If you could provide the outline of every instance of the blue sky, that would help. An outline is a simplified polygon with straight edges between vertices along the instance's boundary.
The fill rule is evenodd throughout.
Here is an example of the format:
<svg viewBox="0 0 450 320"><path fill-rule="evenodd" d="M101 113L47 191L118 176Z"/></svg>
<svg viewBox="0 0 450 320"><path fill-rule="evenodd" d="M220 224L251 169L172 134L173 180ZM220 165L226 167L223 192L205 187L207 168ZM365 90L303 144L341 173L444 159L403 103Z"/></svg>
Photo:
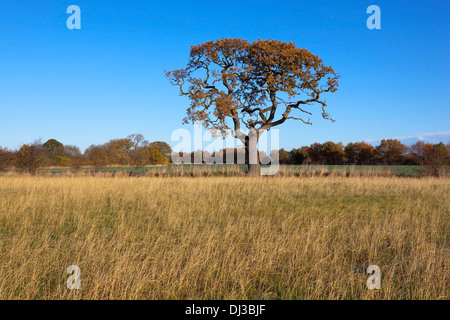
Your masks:
<svg viewBox="0 0 450 320"><path fill-rule="evenodd" d="M149 141L162 140L174 145L170 140L173 131L182 127L181 122L189 102L164 78L164 71L185 67L188 58L190 45L225 37L235 37L253 40L270 38L294 43L318 55L341 75L340 90L327 96L328 110L336 122L322 120L318 111L312 116L313 127L292 120L280 128L280 146L289 149L316 142L335 141L347 142L396 137L434 137L450 138L450 64L449 59L450 3L446 1L334 1L195 1L80 1L1 1L0 10L0 146L16 148L37 138L44 140L54 138L65 144L74 144L84 148L133 133L142 133ZM66 28L67 7L73 4L81 7L81 30L70 30ZM381 30L368 30L366 8L373 3L381 8Z"/></svg>

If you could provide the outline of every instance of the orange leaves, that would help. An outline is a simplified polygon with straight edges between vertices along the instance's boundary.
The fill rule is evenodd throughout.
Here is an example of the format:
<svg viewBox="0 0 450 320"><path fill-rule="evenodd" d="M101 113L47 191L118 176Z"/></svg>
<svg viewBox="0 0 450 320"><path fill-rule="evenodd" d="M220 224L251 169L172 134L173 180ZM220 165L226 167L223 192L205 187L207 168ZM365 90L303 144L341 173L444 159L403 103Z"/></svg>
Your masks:
<svg viewBox="0 0 450 320"><path fill-rule="evenodd" d="M153 165L159 165L157 164L163 165L167 165L169 164L169 160L166 156L162 154L159 146L157 145L149 145L151 146L147 146L143 147L143 151L145 160L145 163L149 163Z"/></svg>
<svg viewBox="0 0 450 320"><path fill-rule="evenodd" d="M323 65L322 60L305 49L296 47L295 43L275 40L258 40L250 43L246 40L224 38L191 46L189 61L186 68L167 72L166 73L172 84L179 86L181 95L187 96L191 100L191 104L187 111L187 116L184 121L203 121L204 125L213 127L220 130L227 129L226 118L231 117L236 127L241 120L248 128L254 128L257 124L265 126L281 124L288 119L299 119L288 115L293 108L304 112L298 105L316 102L322 105L322 109L326 106L325 102L320 100L320 94L324 92L333 92L337 90L339 77L331 67ZM280 99L287 109L282 113L284 118L274 121L275 111L280 104ZM304 95L309 99L294 101ZM252 117L253 120L243 121L245 117ZM324 118L330 117L323 111ZM185 83L190 83L187 89ZM289 101L282 101L287 97ZM260 110L256 114L253 110Z"/></svg>
<svg viewBox="0 0 450 320"><path fill-rule="evenodd" d="M394 139L383 139L380 144L376 149L379 155L385 163L391 163L400 162L401 157L402 159L403 154L407 149L408 148L399 141L400 140Z"/></svg>
<svg viewBox="0 0 450 320"><path fill-rule="evenodd" d="M214 113L216 117L229 116L231 116L233 110L236 110L236 101L232 100L232 96L222 94L221 97L217 98L215 101L215 109Z"/></svg>

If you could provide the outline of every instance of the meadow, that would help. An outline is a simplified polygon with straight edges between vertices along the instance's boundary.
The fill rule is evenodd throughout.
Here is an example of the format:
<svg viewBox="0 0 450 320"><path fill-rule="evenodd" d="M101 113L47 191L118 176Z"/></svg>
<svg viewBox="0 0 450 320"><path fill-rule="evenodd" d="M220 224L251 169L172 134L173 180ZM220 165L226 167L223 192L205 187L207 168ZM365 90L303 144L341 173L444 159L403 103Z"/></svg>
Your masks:
<svg viewBox="0 0 450 320"><path fill-rule="evenodd" d="M39 168L39 174L48 174L52 175L90 173L94 172L115 173L130 173L133 175L158 176L245 176L247 169L247 165L239 165L217 164L212 165L206 164L186 164L182 165L176 165L162 166L162 165L138 167L126 166L112 166L97 168L87 166L76 170L71 168L57 167ZM328 175L333 172L334 175L365 176L389 176L418 177L422 175L423 168L417 165L308 165L279 165L279 175L286 176L319 176ZM450 174L450 166L446 166L445 171ZM261 167L269 167L264 165Z"/></svg>
<svg viewBox="0 0 450 320"><path fill-rule="evenodd" d="M36 176L9 174L0 176L0 299L450 299L450 180L446 178L357 177L336 175L304 177L176 177L80 176L72 175ZM368 276L360 271L370 265L378 265L381 270L381 290L367 290L366 283ZM66 288L67 267L77 264L81 270L81 290L70 290Z"/></svg>

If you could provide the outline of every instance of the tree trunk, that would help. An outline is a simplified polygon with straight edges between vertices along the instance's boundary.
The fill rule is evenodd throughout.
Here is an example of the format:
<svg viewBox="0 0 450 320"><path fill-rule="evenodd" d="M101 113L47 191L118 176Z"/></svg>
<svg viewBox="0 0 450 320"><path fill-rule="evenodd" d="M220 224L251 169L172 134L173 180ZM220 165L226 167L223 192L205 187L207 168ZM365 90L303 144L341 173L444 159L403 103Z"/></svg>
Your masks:
<svg viewBox="0 0 450 320"><path fill-rule="evenodd" d="M245 140L246 158L246 162L248 165L248 169L247 174L250 176L259 176L261 175L261 171L258 151L257 148L258 137L255 135L248 135Z"/></svg>
<svg viewBox="0 0 450 320"><path fill-rule="evenodd" d="M258 164L248 164L248 170L247 174L250 176L260 176L261 174L261 170L259 162Z"/></svg>

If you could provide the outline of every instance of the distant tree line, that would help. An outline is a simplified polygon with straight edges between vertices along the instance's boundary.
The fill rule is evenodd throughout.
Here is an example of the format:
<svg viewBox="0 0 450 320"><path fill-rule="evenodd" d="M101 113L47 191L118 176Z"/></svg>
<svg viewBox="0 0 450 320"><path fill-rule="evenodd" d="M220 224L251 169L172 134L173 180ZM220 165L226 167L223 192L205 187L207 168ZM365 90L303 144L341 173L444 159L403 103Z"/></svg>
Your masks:
<svg viewBox="0 0 450 320"><path fill-rule="evenodd" d="M113 139L102 145L90 145L83 154L78 147L73 145L64 145L55 139L51 139L43 143L39 141L24 145L15 151L0 147L0 171L4 171L11 168L32 173L36 173L38 168L55 166L60 167L71 167L75 169L79 169L85 166L91 166L97 169L111 165L133 166L140 167L147 165L168 165L172 149L167 143L160 141L150 143L140 134L132 134L126 138L120 139Z"/></svg>
<svg viewBox="0 0 450 320"><path fill-rule="evenodd" d="M444 143L432 144L420 141L411 146L407 146L395 139L383 139L378 146L375 147L365 142L351 142L344 146L342 143L335 143L330 141L323 143L315 143L309 146L304 146L297 149L293 149L289 152L283 149L279 149L279 160L280 164L341 164L368 165L380 164L383 165L422 165L441 164L445 165L449 164L450 146L449 142L446 146Z"/></svg>
<svg viewBox="0 0 450 320"><path fill-rule="evenodd" d="M171 160L172 149L167 143L160 141L150 143L140 134L132 134L126 138L120 139L113 139L102 145L90 145L83 154L78 147L71 145L64 145L55 139L51 139L43 143L39 141L23 145L20 149L15 151L0 147L0 172L13 167L19 170L35 173L39 167L57 166L78 169L85 166L100 168L113 165L141 167L148 165L168 165ZM326 165L346 164L357 165L418 165L428 168L430 174L437 175L439 170L450 163L450 142L446 146L443 142L436 144L425 143L420 141L411 146L407 146L395 139L383 139L378 146L373 146L365 142L351 142L346 145L329 141L324 143L315 143L289 151L282 149L272 152L272 156L278 152L279 163L285 165L317 164ZM200 150L189 153L179 153L179 157L185 162L198 163L212 163L216 162L245 164L249 161L244 148L233 148L211 153ZM259 155L261 163L270 163L270 156L260 150Z"/></svg>
<svg viewBox="0 0 450 320"><path fill-rule="evenodd" d="M446 145L443 143L434 144L426 143L420 141L411 146L407 146L395 139L383 139L379 145L375 147L365 142L351 142L344 146L342 143L335 143L330 141L323 143L314 143L309 146L304 146L299 148L295 148L290 151L283 149L272 151L272 154L278 153L279 163L285 165L317 164L324 165L381 165L412 165L449 164L450 157L450 142ZM200 150L189 153L179 153L179 157L184 157L183 161L189 159L193 163L200 158L202 163L209 163L222 157L222 163L229 163L227 157L234 159L234 163L246 163L247 159L243 148L225 149L212 153ZM259 150L259 157L261 162L270 163L270 157L264 152Z"/></svg>

